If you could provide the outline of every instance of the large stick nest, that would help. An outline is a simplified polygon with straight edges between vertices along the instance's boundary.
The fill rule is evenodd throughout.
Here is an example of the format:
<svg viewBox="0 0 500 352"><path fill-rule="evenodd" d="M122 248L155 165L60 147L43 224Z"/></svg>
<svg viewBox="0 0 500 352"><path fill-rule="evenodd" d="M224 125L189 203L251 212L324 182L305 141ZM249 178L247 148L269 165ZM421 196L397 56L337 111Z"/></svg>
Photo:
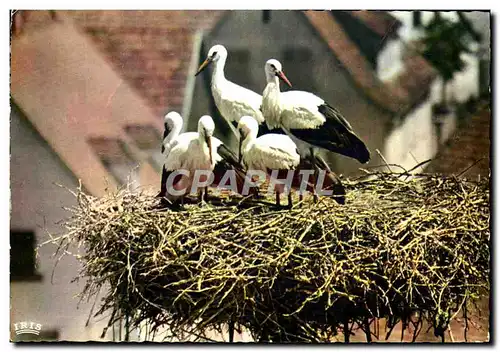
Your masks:
<svg viewBox="0 0 500 352"><path fill-rule="evenodd" d="M365 330L370 340L369 325L372 319L385 317L390 328L400 321L417 325L425 321L434 327L436 336L442 335L452 317L460 311L465 312L470 303L489 290L490 235L489 180L472 182L435 175L418 175L410 179L397 174L375 173L362 180L344 180L347 192L345 205L338 205L333 199L321 198L318 204L308 199L290 209L277 208L270 203L238 199L226 200L218 204L188 205L181 209L169 209L161 206L159 200L144 194L131 193L125 190L98 199L79 191L75 193L78 203L66 225L68 232L54 240L62 251L75 244L85 249L79 258L83 266L79 277L87 279L82 296L94 296L103 286L107 290L97 314L113 310L111 323L126 314L131 327L137 327L148 321L152 330L167 326L172 333L191 329L202 335L208 329L218 329L232 322L249 330L256 339L279 341L324 341L355 323Z"/></svg>

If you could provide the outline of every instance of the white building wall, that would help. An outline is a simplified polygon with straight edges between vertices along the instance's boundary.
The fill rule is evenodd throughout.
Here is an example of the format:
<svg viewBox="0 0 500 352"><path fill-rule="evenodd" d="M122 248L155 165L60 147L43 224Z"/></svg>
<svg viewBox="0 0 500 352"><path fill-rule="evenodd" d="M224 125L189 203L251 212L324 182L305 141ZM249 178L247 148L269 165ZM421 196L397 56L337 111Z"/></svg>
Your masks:
<svg viewBox="0 0 500 352"><path fill-rule="evenodd" d="M402 54L404 49L404 44L401 40L393 39L388 42L384 48L379 54L377 60L377 74L380 79L384 81L389 80L394 77L403 70Z"/></svg>
<svg viewBox="0 0 500 352"><path fill-rule="evenodd" d="M10 226L11 230L35 231L37 246L49 239L49 233L56 235L62 233L62 227L58 223L70 214L62 208L76 205L75 198L66 190L56 185L59 184L72 189L78 188L78 182L45 142L32 127L25 117L13 112L11 116L11 222ZM59 331L59 339L64 340L79 341L96 340L103 341L100 337L103 327L107 324L107 320L97 321L93 319L88 327L85 327L93 301L79 304L79 299L75 297L82 290L84 282L70 283L77 275L80 265L74 257L67 256L59 262L51 279L55 261L53 255L56 247L52 245L40 247L37 271L43 276L41 281L23 282L11 282L10 290L11 325L20 321L32 321L42 324L42 331L55 329Z"/></svg>
<svg viewBox="0 0 500 352"><path fill-rule="evenodd" d="M384 155L388 163L403 166L407 171L421 162L431 158L436 154L437 148L436 138L431 118L432 114L432 105L429 99L413 110L410 114L405 117L402 124L394 129L385 141ZM415 172L422 172L424 170L421 168ZM395 168L391 171L403 171Z"/></svg>
<svg viewBox="0 0 500 352"><path fill-rule="evenodd" d="M466 63L466 68L464 71L456 73L453 80L448 84L448 97L451 99L461 103L465 102L471 96L477 97L479 94L479 63L477 57L470 54L463 54L462 58Z"/></svg>

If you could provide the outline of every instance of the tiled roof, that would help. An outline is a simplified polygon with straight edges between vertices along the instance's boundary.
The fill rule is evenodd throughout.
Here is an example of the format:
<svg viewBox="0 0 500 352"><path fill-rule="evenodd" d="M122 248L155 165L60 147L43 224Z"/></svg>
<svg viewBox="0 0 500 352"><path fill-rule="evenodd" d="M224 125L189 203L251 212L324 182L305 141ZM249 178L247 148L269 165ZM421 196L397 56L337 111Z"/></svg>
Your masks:
<svg viewBox="0 0 500 352"><path fill-rule="evenodd" d="M62 11L68 16L72 17L77 25L89 35L115 68L147 101L157 116L162 116L169 110L182 111L184 92L188 74L188 66L191 58L194 33L198 30L208 30L213 27L225 11L197 11ZM407 69L395 80L396 84L387 84L379 80L371 66L354 43L348 38L343 29L327 11L305 11L306 17L328 44L358 85L370 98L384 108L394 113L400 113L410 108L421 95L414 92L425 93L436 72L424 59L409 60ZM398 28L401 23L386 11L348 11L380 35L390 33Z"/></svg>
<svg viewBox="0 0 500 352"><path fill-rule="evenodd" d="M152 112L148 106L137 94L110 66L87 37L75 29L71 21L47 22L42 25L42 19L32 28L27 28L20 36L13 38L11 46L11 93L14 100L25 113L33 125L54 151L82 183L86 190L95 195L103 195L107 188L116 186L114 178L106 167L105 161L118 162L128 159L130 155L139 166L139 175L142 186L157 188L160 181L159 174L149 162L148 155L144 155L126 132L126 126L154 126L160 135L164 124ZM127 157L118 146L127 145ZM43 11L35 11L30 19L35 19Z"/></svg>
<svg viewBox="0 0 500 352"><path fill-rule="evenodd" d="M458 175L462 173L462 177L471 178L479 176L490 176L490 147L491 143L490 139L491 133L491 111L489 107L485 107L474 116L464 127L460 128L435 158L428 166L425 171L428 172Z"/></svg>
<svg viewBox="0 0 500 352"><path fill-rule="evenodd" d="M387 82L386 85L391 87L395 91L399 91L398 95L402 97L406 104L404 110L401 106L399 111L402 113L406 110L412 108L414 104L419 102L426 97L429 92L431 84L438 74L435 70L421 55L413 54L406 57L404 61L405 69L396 77L391 81Z"/></svg>
<svg viewBox="0 0 500 352"><path fill-rule="evenodd" d="M157 116L162 118L166 112L171 110L182 111L184 95L192 49L194 35L197 30L204 30L213 26L220 17L224 11L98 11L91 10L87 11L65 11L66 15L73 18L75 22L93 41L112 64L116 71L126 79L146 100Z"/></svg>
<svg viewBox="0 0 500 352"><path fill-rule="evenodd" d="M169 110L182 111L185 88L192 51L194 33L198 30L208 30L213 27L225 11L200 11L62 11L68 16L72 17L80 28L88 34L113 65L115 69L145 98L157 116L162 116ZM327 11L304 11L306 17L320 34L354 79L358 86L378 105L396 114L408 110L422 94L413 94L426 92L436 73L424 59L409 60L407 69L395 80L396 84L387 84L379 80L371 66L355 44L348 37L341 26ZM401 23L386 11L348 11L380 35L390 33L397 29Z"/></svg>
<svg viewBox="0 0 500 352"><path fill-rule="evenodd" d="M328 45L332 51L352 77L359 88L361 88L370 99L380 106L393 113L398 114L403 113L415 104L415 99L420 99L422 94L427 92L430 88L430 83L436 76L436 72L429 63L419 56L414 56L405 61L405 69L399 76L391 82L386 83L379 79L367 60L362 54L359 49L350 39L344 31L342 27L328 11L304 11L305 15Z"/></svg>

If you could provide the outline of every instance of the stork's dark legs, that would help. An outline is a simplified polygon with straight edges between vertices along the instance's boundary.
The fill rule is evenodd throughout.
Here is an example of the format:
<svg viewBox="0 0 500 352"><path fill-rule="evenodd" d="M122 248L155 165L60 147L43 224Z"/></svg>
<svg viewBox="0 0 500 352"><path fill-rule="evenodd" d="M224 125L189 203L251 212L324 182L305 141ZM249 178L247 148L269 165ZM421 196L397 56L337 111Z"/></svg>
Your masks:
<svg viewBox="0 0 500 352"><path fill-rule="evenodd" d="M316 204L317 203L319 199L317 194L316 191L316 185L318 174L318 169L316 166L316 159L315 157L313 148L310 148L310 151L311 163L314 169L313 180L312 184L313 188L313 200Z"/></svg>
<svg viewBox="0 0 500 352"><path fill-rule="evenodd" d="M159 197L163 197L166 195L167 189L167 172L165 168L165 167L162 168L161 185L160 189L161 187L160 193L156 196Z"/></svg>
<svg viewBox="0 0 500 352"><path fill-rule="evenodd" d="M313 187L313 202L316 203L319 201L319 198L316 192L317 173L317 172L315 169L313 176L313 183L312 181Z"/></svg>
<svg viewBox="0 0 500 352"><path fill-rule="evenodd" d="M292 199L292 193L290 189L288 192L288 207L291 208L292 208L293 204L291 203L293 202Z"/></svg>
<svg viewBox="0 0 500 352"><path fill-rule="evenodd" d="M280 195L278 191L276 191L276 205L279 206L280 206Z"/></svg>
<svg viewBox="0 0 500 352"><path fill-rule="evenodd" d="M208 187L205 187L204 190L204 201L207 202L208 202Z"/></svg>

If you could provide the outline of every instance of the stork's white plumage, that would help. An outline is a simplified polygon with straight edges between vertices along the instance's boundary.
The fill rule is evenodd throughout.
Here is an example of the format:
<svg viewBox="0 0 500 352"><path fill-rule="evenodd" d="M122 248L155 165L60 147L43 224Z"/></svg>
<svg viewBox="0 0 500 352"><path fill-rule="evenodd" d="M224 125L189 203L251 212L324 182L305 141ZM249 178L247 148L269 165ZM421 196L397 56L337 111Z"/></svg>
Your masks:
<svg viewBox="0 0 500 352"><path fill-rule="evenodd" d="M164 160L168 154L172 144L176 139L179 135L182 129L183 124L183 120L180 114L174 111L172 111L165 115L164 122L164 131L161 152L163 156Z"/></svg>
<svg viewBox="0 0 500 352"><path fill-rule="evenodd" d="M225 78L224 68L228 54L226 48L222 45L215 45L209 51L206 59L201 65L196 74L197 75L205 69L210 64L214 65L212 74L211 87L212 94L216 105L220 113L229 123L234 132L240 118L247 115L255 118L259 124L263 122L264 118L260 108L262 101L261 95L249 89L245 88L230 81Z"/></svg>
<svg viewBox="0 0 500 352"><path fill-rule="evenodd" d="M167 179L172 172L180 170L185 170L189 172L189 176L182 175L179 180L173 184L174 189L190 188L192 184L194 173L197 170L214 171L214 179L215 183L222 178L222 174L229 169L236 171L236 180L240 189L244 180L243 168L237 160L237 158L220 140L212 136L215 126L212 118L207 115L200 117L198 124L198 132L188 132L180 134L182 129L183 121L181 115L176 112L170 112L165 117L165 128L164 137L162 145L162 152L164 159L164 164L162 174L161 189L159 197L166 197L171 200L176 198L171 195L167 194Z"/></svg>
<svg viewBox="0 0 500 352"><path fill-rule="evenodd" d="M170 200L178 198L167 192L167 180L170 174L176 171L183 170L187 171L189 175L181 175L179 180L172 185L175 190L189 189L192 184L194 174L196 170L201 170L212 171L216 162L220 161L220 157L217 153L217 148L223 143L212 136L215 126L211 117L207 115L200 117L198 124L198 132L188 132L179 134L182 127L182 117L176 113L168 113L165 119L165 127L171 130L164 133L166 134L162 147L164 158L161 191L159 196L165 196Z"/></svg>
<svg viewBox="0 0 500 352"><path fill-rule="evenodd" d="M265 70L267 84L263 94L262 109L268 129L282 128L288 134L307 144L311 149L312 154L312 147L320 147L356 159L363 164L370 160L370 154L365 144L354 132L351 126L338 110L331 106L319 97L309 92L297 91L280 92L279 79L292 86L283 72L280 62L274 59L266 61Z"/></svg>
<svg viewBox="0 0 500 352"><path fill-rule="evenodd" d="M242 116L238 124L238 129L240 133L240 145L242 160L248 170L260 170L270 174L272 170L293 170L300 164L300 157L295 144L288 136L281 134L267 134L257 137L259 127L257 122L252 116ZM277 204L279 204L279 190L276 194ZM289 205L291 205L291 195L289 192Z"/></svg>

